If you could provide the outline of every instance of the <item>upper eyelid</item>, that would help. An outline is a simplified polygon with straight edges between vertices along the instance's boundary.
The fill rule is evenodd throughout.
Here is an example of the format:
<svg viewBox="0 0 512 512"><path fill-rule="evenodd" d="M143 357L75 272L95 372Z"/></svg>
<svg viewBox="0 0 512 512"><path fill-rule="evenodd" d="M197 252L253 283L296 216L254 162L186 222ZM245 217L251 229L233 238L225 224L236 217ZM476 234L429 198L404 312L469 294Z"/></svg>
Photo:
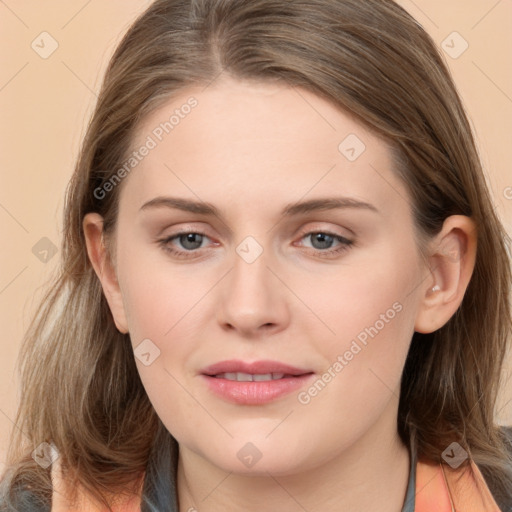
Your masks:
<svg viewBox="0 0 512 512"><path fill-rule="evenodd" d="M293 231L307 234L313 232L324 232L347 238L345 235L336 233L336 228L324 227L327 221L318 220L320 221L307 221L306 224L313 224L312 227L301 229L294 229ZM175 236L184 233L198 233L210 236L207 232L210 231L210 228L196 227L193 226L194 222L187 224L185 221L184 227L176 228L179 230L174 234L168 236ZM338 228L346 231L351 234L348 236L356 236L356 234L353 230L346 226L338 226ZM232 235L232 230L229 230L229 234ZM163 228L160 232L166 231ZM200 224L204 224L202 221Z"/></svg>

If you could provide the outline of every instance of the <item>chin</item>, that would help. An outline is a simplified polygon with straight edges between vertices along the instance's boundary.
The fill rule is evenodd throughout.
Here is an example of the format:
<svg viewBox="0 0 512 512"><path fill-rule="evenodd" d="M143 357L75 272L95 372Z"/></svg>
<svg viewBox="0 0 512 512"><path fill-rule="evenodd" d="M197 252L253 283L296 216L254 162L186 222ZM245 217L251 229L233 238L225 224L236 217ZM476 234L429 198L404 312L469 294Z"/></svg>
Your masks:
<svg viewBox="0 0 512 512"><path fill-rule="evenodd" d="M248 437L230 439L229 443L222 445L217 445L212 453L212 445L198 452L212 464L227 472L243 475L262 476L268 477L269 473L273 475L288 475L300 472L310 465L304 452L304 447L300 447L293 444L273 443L268 439L255 437L252 441L248 441Z"/></svg>

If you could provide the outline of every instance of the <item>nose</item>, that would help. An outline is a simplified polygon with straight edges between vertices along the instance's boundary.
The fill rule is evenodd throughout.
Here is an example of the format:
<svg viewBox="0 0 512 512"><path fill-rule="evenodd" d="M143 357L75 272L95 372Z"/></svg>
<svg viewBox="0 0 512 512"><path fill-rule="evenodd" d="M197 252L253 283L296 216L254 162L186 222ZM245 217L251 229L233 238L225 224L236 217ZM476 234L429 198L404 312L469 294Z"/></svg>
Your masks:
<svg viewBox="0 0 512 512"><path fill-rule="evenodd" d="M219 323L224 330L236 331L245 337L253 338L276 333L286 328L290 322L289 293L278 277L279 271L275 268L269 268L275 266L267 255L268 251L264 250L253 262L235 252L233 268L223 280L220 290L219 303L217 316Z"/></svg>

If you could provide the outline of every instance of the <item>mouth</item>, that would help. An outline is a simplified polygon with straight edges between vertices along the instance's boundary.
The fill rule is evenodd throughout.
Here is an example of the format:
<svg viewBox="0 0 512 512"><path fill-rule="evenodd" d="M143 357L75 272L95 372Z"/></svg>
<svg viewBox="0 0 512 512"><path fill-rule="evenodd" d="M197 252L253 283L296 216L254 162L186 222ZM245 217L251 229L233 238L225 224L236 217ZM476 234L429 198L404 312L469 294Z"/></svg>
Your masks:
<svg viewBox="0 0 512 512"><path fill-rule="evenodd" d="M239 372L237 373L222 373L214 375L212 377L224 379L232 381L245 382L256 382L276 380L281 380L279 379L294 377L294 375L287 375L283 373L252 374Z"/></svg>
<svg viewBox="0 0 512 512"><path fill-rule="evenodd" d="M224 361L210 366L202 370L201 375L211 392L224 400L241 405L263 405L289 394L303 386L311 379L314 374L310 369L304 369L273 361L258 361L250 363L232 360L233 361Z"/></svg>

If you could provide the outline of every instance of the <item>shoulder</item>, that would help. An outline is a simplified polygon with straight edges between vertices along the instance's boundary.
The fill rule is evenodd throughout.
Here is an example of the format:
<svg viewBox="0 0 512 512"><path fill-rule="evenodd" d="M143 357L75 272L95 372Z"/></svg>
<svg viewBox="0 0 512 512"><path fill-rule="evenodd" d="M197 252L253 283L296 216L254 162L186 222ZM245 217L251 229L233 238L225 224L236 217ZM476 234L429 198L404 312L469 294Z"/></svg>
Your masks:
<svg viewBox="0 0 512 512"><path fill-rule="evenodd" d="M444 464L440 464L423 461L418 461L416 469L416 505L415 512L429 512L433 510L440 512L450 512L454 510L460 510L466 512L501 512L490 491L477 465L471 461L469 465L465 465L454 468Z"/></svg>
<svg viewBox="0 0 512 512"><path fill-rule="evenodd" d="M52 466L52 470L51 474L53 487L51 512L107 512L107 508L99 504L83 489L78 486L72 486L66 481L58 458ZM119 503L111 508L115 512L140 512L140 506L141 500L139 496L136 496Z"/></svg>

